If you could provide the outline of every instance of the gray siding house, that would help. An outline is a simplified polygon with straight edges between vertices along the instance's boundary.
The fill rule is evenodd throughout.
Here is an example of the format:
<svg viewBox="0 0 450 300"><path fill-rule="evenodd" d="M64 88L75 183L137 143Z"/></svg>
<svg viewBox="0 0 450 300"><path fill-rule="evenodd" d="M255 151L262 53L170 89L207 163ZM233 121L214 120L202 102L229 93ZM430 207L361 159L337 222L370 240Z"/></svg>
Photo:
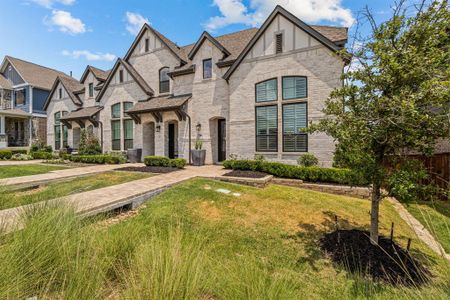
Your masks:
<svg viewBox="0 0 450 300"><path fill-rule="evenodd" d="M84 127L95 131L101 141L103 151L124 151L131 148L141 148L144 156L149 155L189 158L195 141L202 140L207 163L217 163L233 155L243 158L252 158L258 153L270 160L294 163L301 154L310 153L316 155L323 166L331 166L334 149L333 139L325 134L306 135L302 129L323 117L322 108L331 91L342 84L340 79L345 63L335 52L343 48L347 40L347 27L309 26L278 5L260 28L254 28L215 37L205 31L195 43L181 47L150 26L145 24L124 57L118 60L110 72L103 72L104 78L96 78L94 70L88 67L80 82L73 80L69 83L62 80L56 81L45 105L48 114L47 143L55 147L61 147L61 140L66 139L69 146L75 147L79 141L79 130Z"/></svg>
<svg viewBox="0 0 450 300"><path fill-rule="evenodd" d="M6 56L3 61L0 67L0 148L29 146L33 140L38 139L42 141L46 141L46 112L44 109L44 105L54 81L57 76L67 76L62 72L9 56Z"/></svg>

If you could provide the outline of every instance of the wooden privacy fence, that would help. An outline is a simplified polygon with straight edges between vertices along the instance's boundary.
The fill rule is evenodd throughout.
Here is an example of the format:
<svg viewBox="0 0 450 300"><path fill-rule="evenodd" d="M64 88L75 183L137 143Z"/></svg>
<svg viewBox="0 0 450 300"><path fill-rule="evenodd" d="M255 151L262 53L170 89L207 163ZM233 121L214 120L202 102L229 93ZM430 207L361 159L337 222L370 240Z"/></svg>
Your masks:
<svg viewBox="0 0 450 300"><path fill-rule="evenodd" d="M412 157L422 162L430 175L430 181L440 187L445 189L449 187L450 177L450 153L444 153L440 154L436 154L430 157L419 155L413 155Z"/></svg>

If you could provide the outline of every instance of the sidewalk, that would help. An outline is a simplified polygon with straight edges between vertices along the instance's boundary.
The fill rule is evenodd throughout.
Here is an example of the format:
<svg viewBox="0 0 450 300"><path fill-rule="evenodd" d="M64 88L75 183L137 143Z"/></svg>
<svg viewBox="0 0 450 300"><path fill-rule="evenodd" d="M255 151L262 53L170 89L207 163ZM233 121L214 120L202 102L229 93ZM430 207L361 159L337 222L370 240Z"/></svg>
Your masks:
<svg viewBox="0 0 450 300"><path fill-rule="evenodd" d="M176 184L195 177L207 177L214 178L228 172L220 166L213 166L193 167L189 166L183 170L151 177L108 187L81 193L75 194L61 198L48 201L50 203L63 202L73 206L78 214L93 215L97 213L104 212L136 202L140 203L154 195ZM0 211L0 225L5 227L10 230L18 221L21 213L35 204L23 206Z"/></svg>
<svg viewBox="0 0 450 300"><path fill-rule="evenodd" d="M113 170L118 168L134 166L142 166L142 164L121 164L119 165L98 165L82 167L73 168L69 168L60 170L51 171L47 173L27 176L0 179L0 186L18 185L37 184L42 183L53 180L57 180L73 178L81 176L90 175L94 174Z"/></svg>
<svg viewBox="0 0 450 300"><path fill-rule="evenodd" d="M4 160L0 160L0 167L3 166L21 165L39 164L43 162L43 160L38 160L20 161L14 161L8 160L2 161Z"/></svg>

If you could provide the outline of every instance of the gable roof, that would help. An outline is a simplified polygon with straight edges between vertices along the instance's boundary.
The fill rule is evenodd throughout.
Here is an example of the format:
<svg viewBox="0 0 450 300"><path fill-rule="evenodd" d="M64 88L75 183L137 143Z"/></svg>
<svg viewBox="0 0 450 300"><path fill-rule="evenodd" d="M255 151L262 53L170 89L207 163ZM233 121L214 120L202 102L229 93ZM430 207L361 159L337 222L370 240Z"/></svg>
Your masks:
<svg viewBox="0 0 450 300"><path fill-rule="evenodd" d="M83 86L83 85L78 82L79 81L71 77L65 75L63 76L58 76L55 81L51 90L44 104L44 109L46 110L48 106L49 105L54 93L55 93L59 83L62 85L75 105L80 106L84 103L80 100L80 99L75 93L84 87Z"/></svg>
<svg viewBox="0 0 450 300"><path fill-rule="evenodd" d="M208 32L204 31L196 43L189 52L188 57L191 61L192 60L197 52L198 51L205 40L208 40L213 44L220 50L223 52L224 56L228 56L232 54L218 41L218 40L211 36Z"/></svg>
<svg viewBox="0 0 450 300"><path fill-rule="evenodd" d="M120 65L123 65L124 67L127 71L132 76L134 80L148 96L152 96L154 95L154 91L142 77L129 63L119 58L116 62L114 66L109 73L109 74L102 88L98 94L96 98L96 101L100 101L101 98L105 92L115 73Z"/></svg>
<svg viewBox="0 0 450 300"><path fill-rule="evenodd" d="M58 76L69 76L64 73L60 71L56 70L40 65L33 63L9 56L6 56L2 65L2 72L6 66L6 62L8 62L12 65L22 78L26 82L32 86L35 87L46 90L51 90L53 84Z"/></svg>
<svg viewBox="0 0 450 300"><path fill-rule="evenodd" d="M333 32L333 38L341 38L341 34L337 34L337 30L329 30L327 26L327 28L322 28L316 27L316 29L308 25L299 19L291 13L279 5L276 6L276 7L257 32L252 38L243 50L236 59L236 60L226 72L223 77L227 81L233 73L251 49L254 45L264 33L269 26L279 14L285 17L304 31L316 39L332 51L337 51L342 48L336 44L331 40L318 31L322 30L323 34L324 33L330 34L330 39ZM341 30L338 31L341 33Z"/></svg>
<svg viewBox="0 0 450 300"><path fill-rule="evenodd" d="M172 41L156 30L146 23L145 23L136 37L133 43L127 52L123 60L128 61L134 49L135 49L143 35L148 30L150 31L157 36L168 49L179 59L181 64L186 64L187 60L186 53Z"/></svg>
<svg viewBox="0 0 450 300"><path fill-rule="evenodd" d="M98 81L102 82L106 81L107 78L109 74L110 70L106 71L100 69L92 66L90 65L88 65L83 73L83 74L80 80L81 83L84 83L90 71Z"/></svg>

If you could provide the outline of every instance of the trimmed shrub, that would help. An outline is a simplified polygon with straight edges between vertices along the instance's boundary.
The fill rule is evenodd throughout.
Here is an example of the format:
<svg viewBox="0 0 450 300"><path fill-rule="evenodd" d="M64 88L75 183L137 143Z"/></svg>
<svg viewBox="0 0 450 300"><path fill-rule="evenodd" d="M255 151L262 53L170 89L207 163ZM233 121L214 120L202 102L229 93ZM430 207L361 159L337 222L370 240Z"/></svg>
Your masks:
<svg viewBox="0 0 450 300"><path fill-rule="evenodd" d="M53 154L48 152L40 151L38 152L30 152L30 156L34 159L44 159L46 160L51 159L53 158Z"/></svg>
<svg viewBox="0 0 450 300"><path fill-rule="evenodd" d="M33 143L30 148L30 153L35 152L45 152L52 153L52 151L53 153L52 146L48 145L43 144L45 143L39 142L35 142L37 143Z"/></svg>
<svg viewBox="0 0 450 300"><path fill-rule="evenodd" d="M83 163L98 164L119 164L126 163L126 159L123 158L123 157L104 154L102 155L72 155L68 157L70 161L75 162Z"/></svg>
<svg viewBox="0 0 450 300"><path fill-rule="evenodd" d="M169 157L157 156L148 156L144 158L144 162L146 166L170 167L175 167L181 169L186 165L186 160L181 158L173 159L167 158Z"/></svg>
<svg viewBox="0 0 450 300"><path fill-rule="evenodd" d="M367 185L367 182L358 177L354 172L348 169L329 168L311 167L307 167L291 165L288 165L276 162L271 162L251 160L228 160L223 163L224 168L238 170L247 170L263 172L279 177L284 178L299 179L310 182L336 183L340 184L363 185Z"/></svg>
<svg viewBox="0 0 450 300"><path fill-rule="evenodd" d="M26 154L29 152L25 149L15 149L11 150L11 151L13 155L18 154Z"/></svg>
<svg viewBox="0 0 450 300"><path fill-rule="evenodd" d="M313 154L307 153L305 153L299 157L297 161L298 165L306 167L310 167L317 166L319 162L317 158Z"/></svg>
<svg viewBox="0 0 450 300"><path fill-rule="evenodd" d="M11 158L11 160L16 161L26 161L34 159L31 157L33 156L31 156L27 154L19 153L15 153Z"/></svg>
<svg viewBox="0 0 450 300"><path fill-rule="evenodd" d="M11 159L11 158L13 154L11 150L0 150L0 159Z"/></svg>

